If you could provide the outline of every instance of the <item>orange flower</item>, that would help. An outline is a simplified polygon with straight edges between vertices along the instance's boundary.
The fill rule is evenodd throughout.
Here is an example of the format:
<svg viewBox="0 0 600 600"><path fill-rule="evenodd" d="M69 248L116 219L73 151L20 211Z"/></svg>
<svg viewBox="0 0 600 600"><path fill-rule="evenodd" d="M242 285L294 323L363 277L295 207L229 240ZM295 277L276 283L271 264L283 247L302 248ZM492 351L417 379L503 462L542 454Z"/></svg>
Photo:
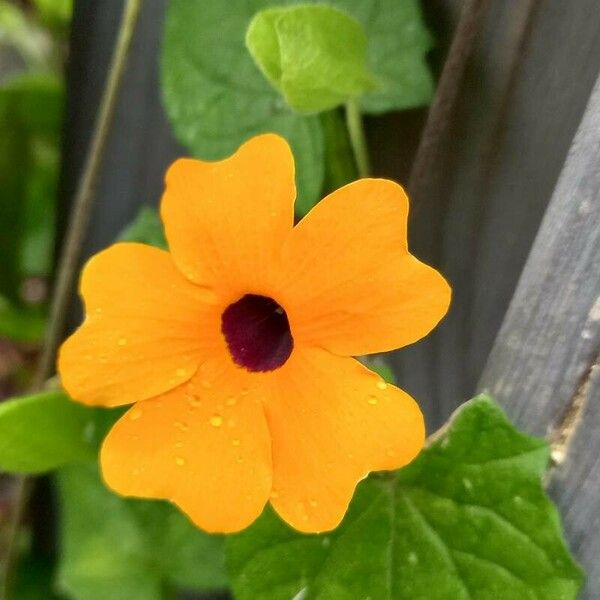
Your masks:
<svg viewBox="0 0 600 600"><path fill-rule="evenodd" d="M73 398L88 405L114 406L135 403L108 434L101 451L102 472L107 484L122 495L170 499L200 527L211 532L234 532L247 526L260 514L268 499L282 518L301 532L332 530L342 519L357 483L372 470L396 469L412 460L424 444L424 427L421 413L413 398L368 370L351 356L386 351L409 344L428 334L446 312L451 292L441 274L409 255L406 238L408 199L400 186L384 179L361 179L334 192L317 205L297 226L293 227L294 167L291 151L283 138L268 133L251 139L230 158L216 163L181 158L168 169L161 210L170 252L135 243L117 243L92 258L83 271L80 290L86 305L86 322L62 346L58 362L63 385Z"/></svg>

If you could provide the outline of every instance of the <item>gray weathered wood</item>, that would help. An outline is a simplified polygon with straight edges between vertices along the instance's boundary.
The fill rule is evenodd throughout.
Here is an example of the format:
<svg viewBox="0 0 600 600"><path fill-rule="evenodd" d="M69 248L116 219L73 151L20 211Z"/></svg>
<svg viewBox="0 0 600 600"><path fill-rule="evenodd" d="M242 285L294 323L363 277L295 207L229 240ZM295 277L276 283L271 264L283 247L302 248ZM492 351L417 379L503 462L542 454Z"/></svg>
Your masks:
<svg viewBox="0 0 600 600"><path fill-rule="evenodd" d="M430 430L440 425L458 404L472 395L498 330L600 68L600 13L596 0L569 2L546 0L515 2L490 0L452 119L426 188L413 201L411 244L416 254L439 266L454 286L453 307L440 329L425 341L398 353L400 382L425 405ZM433 23L441 33L453 28L461 3L455 0L436 0L429 12L437 19ZM404 140L400 135L395 141L375 149L387 169Z"/></svg>
<svg viewBox="0 0 600 600"><path fill-rule="evenodd" d="M588 572L588 583L584 597L590 600L600 598L600 376L599 367L600 337L600 77L593 93L496 342L490 355L480 386L494 395L522 429L541 435L548 435L553 442L553 456L558 463L553 475L551 490L562 512L570 545Z"/></svg>

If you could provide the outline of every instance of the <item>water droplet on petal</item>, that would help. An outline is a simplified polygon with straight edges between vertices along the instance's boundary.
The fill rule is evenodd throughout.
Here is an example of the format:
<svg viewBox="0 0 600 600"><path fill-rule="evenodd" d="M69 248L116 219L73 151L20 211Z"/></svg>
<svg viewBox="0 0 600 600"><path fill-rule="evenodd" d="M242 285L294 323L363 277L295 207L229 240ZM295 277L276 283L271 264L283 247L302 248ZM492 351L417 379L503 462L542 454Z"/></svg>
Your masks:
<svg viewBox="0 0 600 600"><path fill-rule="evenodd" d="M119 338L117 343L118 343L119 346L125 346L127 343L127 339L124 337L120 337L122 338Z"/></svg>
<svg viewBox="0 0 600 600"><path fill-rule="evenodd" d="M175 463L179 466L184 466L186 461L185 460L183 457L179 457L179 456L175 458Z"/></svg>
<svg viewBox="0 0 600 600"><path fill-rule="evenodd" d="M383 390L387 389L387 384L385 381L381 380L377 382L376 387L381 390Z"/></svg>
<svg viewBox="0 0 600 600"><path fill-rule="evenodd" d="M191 407L198 407L201 405L201 401L199 397L195 395L188 395L187 398L188 402Z"/></svg>
<svg viewBox="0 0 600 600"><path fill-rule="evenodd" d="M235 446L239 446L241 442L240 441L240 440L236 438L232 440L232 445Z"/></svg>
<svg viewBox="0 0 600 600"><path fill-rule="evenodd" d="M178 368L176 371L176 376L179 377L183 377L187 374L187 370L183 368Z"/></svg>
<svg viewBox="0 0 600 600"><path fill-rule="evenodd" d="M369 404L372 405L376 405L378 402L378 398L375 396L369 396L368 401Z"/></svg>
<svg viewBox="0 0 600 600"><path fill-rule="evenodd" d="M179 441L175 443L175 447L178 448L182 448L184 445L184 443L180 441Z"/></svg>
<svg viewBox="0 0 600 600"><path fill-rule="evenodd" d="M136 406L132 408L129 412L129 416L130 420L134 421L140 419L143 414L143 413L142 409Z"/></svg>
<svg viewBox="0 0 600 600"><path fill-rule="evenodd" d="M245 396L249 394L249 390L245 388L241 390L240 393L241 396Z"/></svg>
<svg viewBox="0 0 600 600"><path fill-rule="evenodd" d="M189 426L185 423L180 421L176 421L174 424L174 426L178 429L183 432L185 432L189 430Z"/></svg>
<svg viewBox="0 0 600 600"><path fill-rule="evenodd" d="M315 508L318 504L317 500L313 499L310 499L309 501L309 505L314 508L314 506Z"/></svg>
<svg viewBox="0 0 600 600"><path fill-rule="evenodd" d="M235 397L231 397L226 400L226 405L229 406L233 406L237 403L237 399Z"/></svg>
<svg viewBox="0 0 600 600"><path fill-rule="evenodd" d="M213 415L209 420L210 424L214 427L220 427L223 423L223 418L219 415Z"/></svg>

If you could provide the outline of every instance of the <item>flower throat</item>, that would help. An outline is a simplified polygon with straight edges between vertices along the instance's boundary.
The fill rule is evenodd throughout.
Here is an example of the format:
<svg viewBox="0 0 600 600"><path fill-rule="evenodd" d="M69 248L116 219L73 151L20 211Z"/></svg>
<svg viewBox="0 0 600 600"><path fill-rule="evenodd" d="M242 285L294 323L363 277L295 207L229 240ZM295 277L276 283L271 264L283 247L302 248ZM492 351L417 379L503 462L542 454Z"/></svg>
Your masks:
<svg viewBox="0 0 600 600"><path fill-rule="evenodd" d="M263 372L275 370L283 365L289 357L293 348L293 340L287 316L283 308L274 299L261 295L247 294L227 307L221 316L221 330L224 336L233 361L239 366L253 372Z"/></svg>

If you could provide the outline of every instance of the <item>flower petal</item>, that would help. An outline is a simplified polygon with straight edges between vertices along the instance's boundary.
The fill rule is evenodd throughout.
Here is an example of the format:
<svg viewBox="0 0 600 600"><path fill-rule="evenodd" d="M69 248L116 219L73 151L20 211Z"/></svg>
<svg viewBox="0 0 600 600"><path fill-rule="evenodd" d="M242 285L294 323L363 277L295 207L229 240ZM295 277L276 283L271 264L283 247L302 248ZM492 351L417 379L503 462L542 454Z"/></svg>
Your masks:
<svg viewBox="0 0 600 600"><path fill-rule="evenodd" d="M279 390L266 405L267 418L272 437L273 469L273 489L271 503L280 516L293 527L305 532L318 532L336 528L344 515L357 483L373 470L395 469L409 463L422 448L424 441L424 424L422 415L415 401L403 391L386 383L354 359L339 357L319 348L304 348L295 351L289 361L277 374Z"/></svg>
<svg viewBox="0 0 600 600"><path fill-rule="evenodd" d="M222 346L220 339L220 316L212 294L192 284L179 273L168 253L143 244L124 243L114 245L90 259L83 271L80 288L86 307L86 318L83 324L63 345L59 353L58 368L63 386L74 399L89 405L115 406L142 400L167 391L190 379L203 359Z"/></svg>
<svg viewBox="0 0 600 600"><path fill-rule="evenodd" d="M233 296L240 296L249 291L256 293L271 293L267 283L272 275L274 259L278 254L283 241L293 226L293 205L295 197L294 164L291 150L283 138L273 134L265 134L253 138L241 146L233 156L220 162L206 162L189 159L179 159L169 168L166 178L166 189L162 199L161 212L170 249L180 270L192 281L209 285L218 290L224 289Z"/></svg>
<svg viewBox="0 0 600 600"><path fill-rule="evenodd" d="M295 341L320 345L339 355L356 355L387 351L413 343L431 331L447 311L450 298L450 288L442 276L434 269L420 262L408 252L407 241L408 199L400 186L390 181L381 179L362 179L339 189L324 199L294 228L285 245L282 258L284 278L278 285L283 291L278 300L287 311Z"/></svg>
<svg viewBox="0 0 600 600"><path fill-rule="evenodd" d="M106 438L101 450L102 471L106 482L116 492L127 496L169 499L180 507L196 525L209 532L234 532L246 527L259 516L268 498L272 483L271 446L259 390L244 387L241 372L225 366L205 379L202 368L190 382L162 396L139 403L118 421Z"/></svg>

